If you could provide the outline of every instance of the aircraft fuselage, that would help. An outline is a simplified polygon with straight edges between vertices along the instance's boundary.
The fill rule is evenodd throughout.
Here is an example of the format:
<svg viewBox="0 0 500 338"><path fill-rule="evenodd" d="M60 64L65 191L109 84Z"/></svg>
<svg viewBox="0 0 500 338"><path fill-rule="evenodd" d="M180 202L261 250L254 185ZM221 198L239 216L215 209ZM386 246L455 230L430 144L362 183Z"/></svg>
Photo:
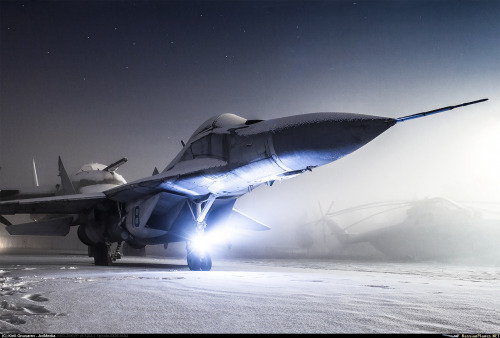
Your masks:
<svg viewBox="0 0 500 338"><path fill-rule="evenodd" d="M162 175L175 175L177 171L185 173L174 182L177 190L201 196L209 194L221 197L239 196L264 183L295 176L295 175L332 162L358 149L395 124L395 120L389 118L366 115L338 113L316 113L248 123L243 119L231 114L225 114L217 117L224 120L219 127L215 118L213 123L216 127L194 134L174 161L163 171Z"/></svg>

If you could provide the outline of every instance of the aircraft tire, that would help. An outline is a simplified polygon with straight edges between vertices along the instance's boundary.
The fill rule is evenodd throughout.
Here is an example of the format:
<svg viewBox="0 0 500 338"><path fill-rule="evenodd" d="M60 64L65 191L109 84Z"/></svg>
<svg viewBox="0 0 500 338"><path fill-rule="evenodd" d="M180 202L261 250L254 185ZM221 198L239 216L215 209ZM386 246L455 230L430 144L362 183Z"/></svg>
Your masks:
<svg viewBox="0 0 500 338"><path fill-rule="evenodd" d="M210 271L212 266L212 262L211 257L209 254L206 254L205 257L202 258L200 264L201 262L200 267L202 271Z"/></svg>
<svg viewBox="0 0 500 338"><path fill-rule="evenodd" d="M191 253L187 255L187 262L188 266L191 271L200 271L201 267L201 260L199 256L193 253Z"/></svg>
<svg viewBox="0 0 500 338"><path fill-rule="evenodd" d="M109 247L107 244L103 243L97 243L94 248L94 262L96 266L109 266L112 264L112 260L111 256L109 252Z"/></svg>
<svg viewBox="0 0 500 338"><path fill-rule="evenodd" d="M191 271L210 271L212 266L212 262L211 258L209 254L205 254L202 258L201 256L194 253L190 253L192 254L188 254L187 259L188 266Z"/></svg>

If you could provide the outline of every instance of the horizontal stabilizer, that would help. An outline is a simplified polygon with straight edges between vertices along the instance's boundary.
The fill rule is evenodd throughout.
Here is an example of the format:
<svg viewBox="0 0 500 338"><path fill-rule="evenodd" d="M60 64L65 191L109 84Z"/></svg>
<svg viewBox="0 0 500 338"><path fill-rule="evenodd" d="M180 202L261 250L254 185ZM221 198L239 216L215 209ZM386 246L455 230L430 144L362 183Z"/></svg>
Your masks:
<svg viewBox="0 0 500 338"><path fill-rule="evenodd" d="M6 215L19 214L30 214L34 213L47 214L69 214L84 213L89 211L97 204L106 198L104 194L100 193L93 194L85 194L67 195L52 197L29 199L19 200L15 200L4 202L0 202L0 214Z"/></svg>
<svg viewBox="0 0 500 338"><path fill-rule="evenodd" d="M0 201L6 201L16 199L20 199L37 198L54 196L57 194L57 190L55 186L37 186L33 187L28 187L20 189L8 189L0 190Z"/></svg>
<svg viewBox="0 0 500 338"><path fill-rule="evenodd" d="M118 161L111 164L102 170L106 171L111 172L115 171L118 167L127 162L128 160L127 158L123 158L119 160Z"/></svg>
<svg viewBox="0 0 500 338"><path fill-rule="evenodd" d="M230 215L228 220L231 225L240 229L250 230L255 231L261 231L270 230L270 228L262 223L246 215L235 209L233 209Z"/></svg>
<svg viewBox="0 0 500 338"><path fill-rule="evenodd" d="M7 225L9 226L12 225L11 222L1 215L0 216L0 223L4 223L2 224Z"/></svg>
<svg viewBox="0 0 500 338"><path fill-rule="evenodd" d="M425 112L415 114L398 118L396 119L396 123L403 122L409 120L418 118L439 113L457 108L486 101L489 100L486 98L484 99L478 100L461 104L458 105L445 107Z"/></svg>
<svg viewBox="0 0 500 338"><path fill-rule="evenodd" d="M69 233L73 218L72 216L68 216L64 217L56 218L51 219L28 223L12 225L6 227L6 229L10 235L22 235L45 236L65 236Z"/></svg>
<svg viewBox="0 0 500 338"><path fill-rule="evenodd" d="M0 200L2 200L15 199L16 197L20 192L20 190L14 189L2 189L4 190L0 190Z"/></svg>

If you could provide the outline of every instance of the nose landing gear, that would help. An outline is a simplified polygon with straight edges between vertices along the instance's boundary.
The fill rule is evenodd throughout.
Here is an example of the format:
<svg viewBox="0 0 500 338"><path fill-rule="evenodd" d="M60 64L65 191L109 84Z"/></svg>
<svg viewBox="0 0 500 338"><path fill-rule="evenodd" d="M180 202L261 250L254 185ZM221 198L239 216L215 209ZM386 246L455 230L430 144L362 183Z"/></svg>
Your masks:
<svg viewBox="0 0 500 338"><path fill-rule="evenodd" d="M196 229L195 230L196 236L188 241L186 245L187 255L187 263L190 270L195 271L210 271L212 267L212 260L210 255L204 245L204 232L206 227L205 218L210 208L215 200L215 196L210 195L207 200L200 202L194 203L195 208L188 204L191 210L192 215L196 225Z"/></svg>
<svg viewBox="0 0 500 338"><path fill-rule="evenodd" d="M210 271L212 266L212 263L211 256L207 253L202 254L194 251L190 252L192 253L188 253L187 258L187 262L188 266L191 271Z"/></svg>
<svg viewBox="0 0 500 338"><path fill-rule="evenodd" d="M193 271L210 271L212 266L212 262L211 257L208 251L209 247L207 247L206 239L203 231L204 227L200 228L197 228L197 232L195 237L188 241L186 246L187 256L187 261L189 269Z"/></svg>

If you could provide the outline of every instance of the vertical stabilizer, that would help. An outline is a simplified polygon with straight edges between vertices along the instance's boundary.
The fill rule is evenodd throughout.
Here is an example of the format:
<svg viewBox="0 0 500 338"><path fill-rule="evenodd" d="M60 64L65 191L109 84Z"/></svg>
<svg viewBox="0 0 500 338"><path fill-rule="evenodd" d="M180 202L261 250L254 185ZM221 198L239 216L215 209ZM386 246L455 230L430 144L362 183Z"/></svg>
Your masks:
<svg viewBox="0 0 500 338"><path fill-rule="evenodd" d="M36 167L34 157L33 159L33 182L34 186L39 186L39 184L37 176Z"/></svg>
<svg viewBox="0 0 500 338"><path fill-rule="evenodd" d="M59 175L61 179L62 191L63 194L67 195L72 194L76 194L76 192L67 173L60 157L58 158L59 174Z"/></svg>

